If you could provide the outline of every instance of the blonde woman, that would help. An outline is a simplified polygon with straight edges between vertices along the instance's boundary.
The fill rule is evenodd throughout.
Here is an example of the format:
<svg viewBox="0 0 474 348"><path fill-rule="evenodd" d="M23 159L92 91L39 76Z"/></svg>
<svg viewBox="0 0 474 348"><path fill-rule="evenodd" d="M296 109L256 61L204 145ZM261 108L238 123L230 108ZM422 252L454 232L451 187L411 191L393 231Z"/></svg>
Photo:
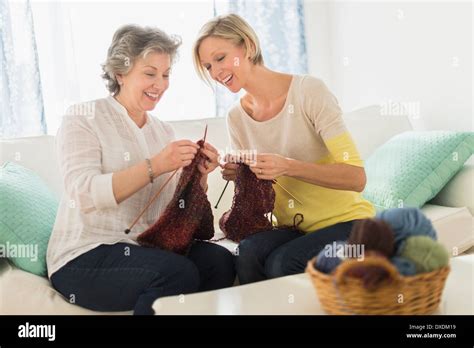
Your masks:
<svg viewBox="0 0 474 348"><path fill-rule="evenodd" d="M299 213L305 218L297 227L304 233L286 228L280 228L251 235L239 244L239 254L236 261L236 269L241 283L248 283L281 276L303 272L307 262L331 241L347 239L354 221L374 216L375 210L369 202L361 197L366 181L363 165L355 145L344 124L341 110L336 99L321 80L311 76L300 76L273 71L265 66L259 41L254 31L244 19L234 14L214 18L203 26L194 45L194 61L198 74L206 81L214 80L236 94L242 89L247 93L228 111L227 121L232 147L237 150L258 150L257 162L250 167L259 179L266 180L276 179L291 195L275 184L276 198L274 213L279 225L293 225ZM223 169L223 179L234 181L236 164L227 163Z"/></svg>
<svg viewBox="0 0 474 348"><path fill-rule="evenodd" d="M151 198L175 170L189 165L197 153L199 146L190 140L175 140L171 126L148 114L154 108L168 88L171 66L180 42L157 28L126 25L115 32L103 69L110 96L94 101L71 107L64 118L57 136L57 146L65 190L61 200L47 254L48 275L53 285L69 301L95 311L118 311L133 310L136 315L153 314L152 305L157 298L231 286L235 277L233 258L229 251L213 243L195 242L185 256L155 248L145 248L137 244L137 236L155 222L172 198L178 179L173 179L137 223L130 234L123 233ZM207 175L217 167L217 151L207 142L202 150L209 160L198 168L203 175L201 186L207 189Z"/></svg>

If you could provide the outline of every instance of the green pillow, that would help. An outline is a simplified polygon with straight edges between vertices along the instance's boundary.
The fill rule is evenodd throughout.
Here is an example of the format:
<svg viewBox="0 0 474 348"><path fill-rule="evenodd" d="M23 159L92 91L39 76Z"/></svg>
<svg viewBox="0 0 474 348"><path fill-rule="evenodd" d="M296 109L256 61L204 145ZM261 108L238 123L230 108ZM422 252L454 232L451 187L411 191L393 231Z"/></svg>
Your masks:
<svg viewBox="0 0 474 348"><path fill-rule="evenodd" d="M395 136L375 151L368 159L365 164L367 183L363 196L374 204L375 208L379 211L390 208L401 207L415 207L419 208L436 195L462 167L473 153L474 149L474 132L442 131L408 131Z"/></svg>
<svg viewBox="0 0 474 348"><path fill-rule="evenodd" d="M48 243L53 227L58 206L57 200L39 176L32 171L14 162L6 162L0 169L0 257L7 257L14 265L23 270L45 277L47 273L46 262L46 254Z"/></svg>

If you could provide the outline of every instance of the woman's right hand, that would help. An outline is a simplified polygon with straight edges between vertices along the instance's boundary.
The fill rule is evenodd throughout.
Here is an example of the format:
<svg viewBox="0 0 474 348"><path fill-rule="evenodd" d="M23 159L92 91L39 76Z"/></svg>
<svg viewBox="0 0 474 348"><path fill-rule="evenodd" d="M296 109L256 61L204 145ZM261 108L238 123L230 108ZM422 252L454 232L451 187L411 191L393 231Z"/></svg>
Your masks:
<svg viewBox="0 0 474 348"><path fill-rule="evenodd" d="M239 165L235 163L228 162L223 165L220 166L224 169L222 169L221 172L223 179L229 181L229 180L234 181L235 181L236 177L236 171Z"/></svg>
<svg viewBox="0 0 474 348"><path fill-rule="evenodd" d="M157 170L154 173L161 174L173 171L180 168L184 167L190 164L195 157L199 149L199 145L189 140L180 140L169 143L161 152L154 156L154 162L155 160Z"/></svg>

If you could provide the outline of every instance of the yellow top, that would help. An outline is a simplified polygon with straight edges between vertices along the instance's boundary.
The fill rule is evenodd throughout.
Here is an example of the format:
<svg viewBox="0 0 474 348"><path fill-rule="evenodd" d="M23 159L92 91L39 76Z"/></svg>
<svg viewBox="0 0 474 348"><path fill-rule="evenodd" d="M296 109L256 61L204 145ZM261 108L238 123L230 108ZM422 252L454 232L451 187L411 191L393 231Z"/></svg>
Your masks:
<svg viewBox="0 0 474 348"><path fill-rule="evenodd" d="M295 75L292 80L284 107L279 114L267 121L260 122L253 119L246 113L239 102L230 111L227 119L229 132L233 149L261 153L274 153L302 161L321 164L342 163L364 167L354 142L346 128L342 116L342 112L336 99L321 80L307 75L303 76ZM303 214L304 221L297 227L306 232L310 232L342 222L372 217L376 214L373 205L362 197L361 193L327 188L289 177L283 176L276 180L302 204L295 200L278 185L273 185L276 193L276 199L273 213L279 225L293 225L296 214Z"/></svg>

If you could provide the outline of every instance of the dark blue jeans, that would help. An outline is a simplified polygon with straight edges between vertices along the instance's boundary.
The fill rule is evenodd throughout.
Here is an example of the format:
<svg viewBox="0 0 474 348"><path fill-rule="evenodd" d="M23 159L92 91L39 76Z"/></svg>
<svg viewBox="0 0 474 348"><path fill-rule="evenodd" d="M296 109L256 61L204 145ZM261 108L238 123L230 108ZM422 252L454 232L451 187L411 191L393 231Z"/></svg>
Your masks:
<svg viewBox="0 0 474 348"><path fill-rule="evenodd" d="M51 284L69 301L89 309L97 311L125 311L134 309L134 315L153 315L152 305L155 300L161 297L211 290L232 286L235 278L234 257L227 249L215 244L204 242L195 242L186 256L155 248L149 248L123 243L119 243L112 245L102 245L79 256L66 264L51 276Z"/></svg>
<svg viewBox="0 0 474 348"><path fill-rule="evenodd" d="M236 269L240 284L252 283L270 278L280 277L304 272L308 261L315 256L323 249L325 245L337 240L346 240L349 236L354 221L350 221L337 224L306 234L290 229L279 229L266 231L254 234L241 241L238 247L238 255L236 261Z"/></svg>

